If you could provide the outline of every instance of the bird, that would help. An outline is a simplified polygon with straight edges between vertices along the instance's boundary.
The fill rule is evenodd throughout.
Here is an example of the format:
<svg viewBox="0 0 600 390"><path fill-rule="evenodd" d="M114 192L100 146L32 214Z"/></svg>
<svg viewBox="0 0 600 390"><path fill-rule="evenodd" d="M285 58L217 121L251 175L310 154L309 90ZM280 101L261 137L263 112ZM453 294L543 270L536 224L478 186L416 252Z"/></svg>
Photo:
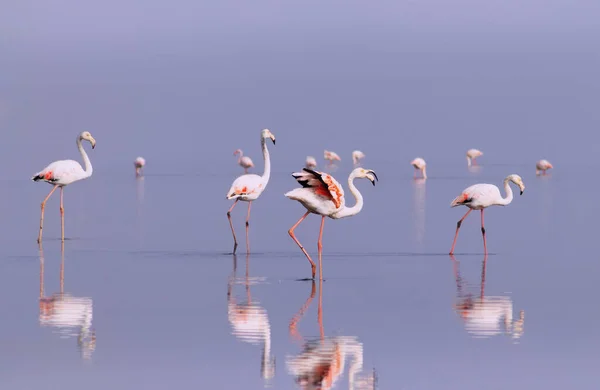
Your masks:
<svg viewBox="0 0 600 390"><path fill-rule="evenodd" d="M142 157L137 157L134 161L135 171L136 177L141 176L142 176L143 172L143 169L146 163L145 159Z"/></svg>
<svg viewBox="0 0 600 390"><path fill-rule="evenodd" d="M307 156L305 164L305 167L310 169L314 169L317 167L317 163L315 158L312 156Z"/></svg>
<svg viewBox="0 0 600 390"><path fill-rule="evenodd" d="M336 153L331 151L325 150L324 153L324 159L328 161L329 161L329 165L331 165L335 162L333 161L341 161L341 158Z"/></svg>
<svg viewBox="0 0 600 390"><path fill-rule="evenodd" d="M503 181L506 197L502 197L497 186L490 184L476 184L467 188L457 197L451 203L451 207L454 207L463 205L469 208L466 214L458 221L454 239L449 255L453 254L460 227L463 221L469 214L473 210L481 210L481 228L484 246L484 252L487 253L486 238L484 224L484 209L490 206L498 205L499 206L505 206L511 203L513 199L513 193L508 182L512 182L520 188L520 195L524 193L525 186L520 176L516 174L510 174Z"/></svg>
<svg viewBox="0 0 600 390"><path fill-rule="evenodd" d="M477 165L476 158L482 156L483 154L484 153L477 149L469 149L466 154L467 161L469 166L473 165Z"/></svg>
<svg viewBox="0 0 600 390"><path fill-rule="evenodd" d="M365 155L364 153L358 150L356 150L352 152L352 158L354 166L356 166L359 164L360 160L364 159Z"/></svg>
<svg viewBox="0 0 600 390"><path fill-rule="evenodd" d="M243 155L243 151L241 149L237 149L234 153L233 156L239 155L238 160L238 164L242 167L244 168L244 172L248 174L248 169L254 167L253 161L250 157L246 156Z"/></svg>
<svg viewBox="0 0 600 390"><path fill-rule="evenodd" d="M238 244L231 218L231 213L239 200L248 202L248 210L246 222L246 240L247 250L249 250L248 238L250 213L252 201L256 200L266 188L270 177L271 168L270 157L266 142L267 138L271 140L275 146L275 137L269 129L263 129L261 132L261 144L264 161L264 172L262 176L255 174L245 174L235 179L227 193L226 199L235 201L227 213L228 218L234 241L233 253L235 254Z"/></svg>
<svg viewBox="0 0 600 390"><path fill-rule="evenodd" d="M64 218L63 195L63 188L67 185L80 180L88 178L92 175L93 171L92 165L89 158L82 145L83 140L89 141L93 150L96 144L96 140L88 131L84 131L77 136L76 143L84 162L85 170L77 161L71 160L61 160L53 162L41 171L33 175L32 181L44 181L54 186L41 204L41 213L39 233L37 241L40 243L42 239L42 235L45 205L47 201L56 189L60 187L60 203L61 225L61 241L64 241Z"/></svg>
<svg viewBox="0 0 600 390"><path fill-rule="evenodd" d="M553 165L548 161L544 159L540 160L536 163L536 175L540 175L540 171L542 175L546 175L546 171L553 168Z"/></svg>
<svg viewBox="0 0 600 390"><path fill-rule="evenodd" d="M425 179L427 178L426 171L426 163L424 159L419 157L418 157L413 160L412 160L410 164L415 168L414 175L415 180L417 178L416 174L418 170L420 170L422 175L422 178Z"/></svg>
<svg viewBox="0 0 600 390"><path fill-rule="evenodd" d="M354 184L354 178L368 178L374 186L378 177L373 170L358 168L354 169L350 174L348 180L349 187L356 200L355 205L351 207L345 206L344 191L341 185L329 174L304 168L302 172L293 173L292 175L302 187L291 190L284 195L290 199L299 201L308 211L289 229L288 233L300 248L311 264L312 274L312 279L315 279L316 266L305 249L294 235L294 231L301 222L311 213L322 215L318 242L319 268L320 279L322 279L322 236L325 218L338 219L355 215L359 213L363 206L363 197Z"/></svg>

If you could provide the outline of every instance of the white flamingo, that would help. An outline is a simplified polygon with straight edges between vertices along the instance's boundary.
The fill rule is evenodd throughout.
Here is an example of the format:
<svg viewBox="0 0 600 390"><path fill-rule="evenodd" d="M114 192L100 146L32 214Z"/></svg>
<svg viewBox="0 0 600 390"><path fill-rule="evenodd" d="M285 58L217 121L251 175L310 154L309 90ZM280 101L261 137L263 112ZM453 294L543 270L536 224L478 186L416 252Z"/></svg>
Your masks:
<svg viewBox="0 0 600 390"><path fill-rule="evenodd" d="M341 159L337 153L331 151L325 150L324 153L324 159L328 161L329 161L329 165L335 164L334 163L334 161L341 161Z"/></svg>
<svg viewBox="0 0 600 390"><path fill-rule="evenodd" d="M418 157L413 160L412 160L410 164L415 168L414 175L415 180L416 178L417 171L421 171L422 178L425 179L427 178L426 171L426 163L424 159L419 157Z"/></svg>
<svg viewBox="0 0 600 390"><path fill-rule="evenodd" d="M146 163L145 159L142 157L137 157L134 161L135 171L136 177L141 176L143 173L143 169Z"/></svg>
<svg viewBox="0 0 600 390"><path fill-rule="evenodd" d="M251 202L257 199L265 189L269 181L271 169L270 158L266 143L266 139L271 139L275 146L275 137L269 129L263 129L261 133L261 144L264 161L264 172L262 176L254 174L245 174L235 179L227 194L227 200L235 200L233 204L226 214L228 218L234 241L233 253L235 253L238 245L231 218L231 212L239 200L248 202L248 210L246 222L246 242L247 250L249 250L248 234L249 232L249 222L251 206Z"/></svg>
<svg viewBox="0 0 600 390"><path fill-rule="evenodd" d="M319 269L320 278L322 279L322 236L325 217L336 219L357 215L363 207L363 197L354 184L354 178L368 178L374 186L378 179L374 171L361 168L355 168L348 177L348 185L357 202L351 207L345 206L344 192L342 187L331 175L304 168L302 172L291 174L302 186L286 193L286 197L298 201L308 210L288 232L310 262L312 270L312 278L315 279L316 266L307 252L294 235L294 230L311 212L322 216L318 241Z"/></svg>
<svg viewBox="0 0 600 390"><path fill-rule="evenodd" d="M454 207L463 205L469 208L466 214L458 221L455 235L450 254L453 254L460 227L463 221L469 214L473 210L481 210L481 229L483 237L484 247L484 252L487 253L486 238L484 224L484 209L490 206L498 205L499 206L505 206L511 203L513 199L513 193L508 182L512 182L520 188L520 193L522 196L525 186L521 177L515 174L511 174L504 179L504 188L507 195L503 199L497 186L490 184L477 184L469 187L462 191L462 193L451 202L451 207Z"/></svg>
<svg viewBox="0 0 600 390"><path fill-rule="evenodd" d="M39 233L37 242L40 243L42 239L42 233L44 217L44 211L46 202L57 188L60 187L61 240L64 241L64 217L63 194L63 187L74 182L90 177L93 172L92 165L87 154L82 145L82 140L88 140L94 150L96 142L89 132L85 131L78 135L76 143L84 162L85 171L77 161L71 160L61 160L53 162L41 171L35 174L32 178L33 181L44 181L53 185L53 188L41 204L41 213Z"/></svg>
<svg viewBox="0 0 600 390"><path fill-rule="evenodd" d="M305 167L310 169L314 169L317 167L317 163L316 159L312 156L307 156L305 163Z"/></svg>
<svg viewBox="0 0 600 390"><path fill-rule="evenodd" d="M357 166L360 162L361 160L365 158L365 154L362 152L358 150L356 150L352 152L352 158L354 166Z"/></svg>
<svg viewBox="0 0 600 390"><path fill-rule="evenodd" d="M254 167L253 161L250 157L246 156L243 155L243 151L241 149L237 149L234 153L233 155L236 156L237 154L238 158L238 164L242 167L244 168L244 172L248 174L248 169Z"/></svg>
<svg viewBox="0 0 600 390"><path fill-rule="evenodd" d="M477 165L477 161L475 159L483 155L483 154L484 153L477 149L469 149L466 154L467 161L469 166L473 165Z"/></svg>
<svg viewBox="0 0 600 390"><path fill-rule="evenodd" d="M546 171L553 168L552 164L548 161L544 159L540 160L536 163L536 175L539 175L541 171L542 175L546 175Z"/></svg>

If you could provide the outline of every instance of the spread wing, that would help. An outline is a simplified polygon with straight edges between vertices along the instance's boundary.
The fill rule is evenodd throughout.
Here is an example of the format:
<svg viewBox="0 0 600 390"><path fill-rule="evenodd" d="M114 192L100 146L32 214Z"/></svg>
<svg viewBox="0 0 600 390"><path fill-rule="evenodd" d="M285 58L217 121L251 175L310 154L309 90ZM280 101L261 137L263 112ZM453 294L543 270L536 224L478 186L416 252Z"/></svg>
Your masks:
<svg viewBox="0 0 600 390"><path fill-rule="evenodd" d="M292 176L305 188L310 188L317 194L331 200L337 209L344 205L344 192L340 184L330 175L322 172L318 172L304 167L303 172L292 173Z"/></svg>

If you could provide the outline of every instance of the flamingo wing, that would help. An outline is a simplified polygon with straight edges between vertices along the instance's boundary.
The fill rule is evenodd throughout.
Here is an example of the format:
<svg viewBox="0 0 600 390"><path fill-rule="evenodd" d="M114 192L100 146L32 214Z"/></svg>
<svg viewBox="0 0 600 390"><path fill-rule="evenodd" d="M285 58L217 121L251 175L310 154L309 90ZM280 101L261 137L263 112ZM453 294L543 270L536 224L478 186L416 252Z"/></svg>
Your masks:
<svg viewBox="0 0 600 390"><path fill-rule="evenodd" d="M492 204L496 200L502 197L499 190L495 185L489 184L477 184L467 188L457 197L451 202L451 207L454 207L462 205L466 205L474 207L479 207L481 206L486 207Z"/></svg>
<svg viewBox="0 0 600 390"><path fill-rule="evenodd" d="M344 205L344 192L341 186L331 175L306 168L304 168L302 172L293 173L292 176L305 188L311 188L315 193L332 201L337 209Z"/></svg>
<svg viewBox="0 0 600 390"><path fill-rule="evenodd" d="M32 180L37 181L41 180L55 184L67 184L82 177L85 172L79 163L73 160L60 160L52 163L32 177Z"/></svg>

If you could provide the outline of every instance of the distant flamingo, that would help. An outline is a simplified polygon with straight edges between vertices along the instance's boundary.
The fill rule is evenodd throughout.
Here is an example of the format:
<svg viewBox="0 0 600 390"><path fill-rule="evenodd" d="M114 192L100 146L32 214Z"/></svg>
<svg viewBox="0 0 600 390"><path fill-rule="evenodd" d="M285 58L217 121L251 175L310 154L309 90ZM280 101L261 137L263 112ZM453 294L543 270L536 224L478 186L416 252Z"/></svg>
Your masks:
<svg viewBox="0 0 600 390"><path fill-rule="evenodd" d="M324 159L328 161L329 161L329 165L333 165L334 163L334 161L341 161L341 158L336 153L331 151L325 150L324 153Z"/></svg>
<svg viewBox="0 0 600 390"><path fill-rule="evenodd" d="M368 178L374 186L378 179L374 171L361 168L355 168L348 177L348 185L357 202L353 207L346 207L343 188L331 175L304 168L302 172L291 174L302 186L286 193L286 197L298 201L308 210L288 232L310 262L312 271L312 279L315 279L316 266L307 252L294 235L294 230L311 212L322 216L318 241L319 273L320 279L322 279L322 238L325 216L334 219L338 219L355 215L359 213L363 206L363 197L354 184L354 178Z"/></svg>
<svg viewBox="0 0 600 390"><path fill-rule="evenodd" d="M476 160L475 159L483 155L483 154L484 153L477 149L469 149L466 154L466 157L468 162L468 166L474 165L478 165Z"/></svg>
<svg viewBox="0 0 600 390"><path fill-rule="evenodd" d="M250 157L246 156L243 155L243 151L241 149L237 149L234 153L234 156L238 155L238 164L242 167L244 168L244 172L248 174L248 169L254 167L253 161L252 161Z"/></svg>
<svg viewBox="0 0 600 390"><path fill-rule="evenodd" d="M307 156L305 164L305 167L310 169L314 169L317 167L317 163L315 158L312 156Z"/></svg>
<svg viewBox="0 0 600 390"><path fill-rule="evenodd" d="M134 161L135 171L136 177L141 176L142 176L143 172L143 169L146 163L145 159L142 157L137 157Z"/></svg>
<svg viewBox="0 0 600 390"><path fill-rule="evenodd" d="M544 159L540 160L536 163L536 175L539 175L541 171L542 175L546 175L546 171L553 168L552 164L548 161Z"/></svg>
<svg viewBox="0 0 600 390"><path fill-rule="evenodd" d="M361 162L359 161L365 158L365 154L362 152L358 150L354 150L352 154L353 164L356 166Z"/></svg>
<svg viewBox="0 0 600 390"><path fill-rule="evenodd" d="M246 174L238 177L233 183L227 194L227 199L235 201L227 213L228 218L234 241L233 253L235 253L238 245L231 218L231 212L239 200L248 202L248 212L246 222L246 242L247 250L249 250L248 236L249 230L249 220L250 216L251 202L257 199L265 189L269 180L271 168L270 158L265 139L270 138L275 146L275 137L269 129L263 129L261 133L261 144L264 161L264 172L262 176L254 174Z"/></svg>
<svg viewBox="0 0 600 390"><path fill-rule="evenodd" d="M450 254L453 254L460 227L463 221L469 214L473 210L481 210L481 229L483 237L484 248L484 252L487 253L486 238L484 224L484 209L494 205L505 206L511 203L513 199L513 193L508 182L512 182L520 188L520 194L522 195L525 188L524 184L520 176L515 174L511 174L504 179L504 188L507 195L503 199L497 186L490 184L477 184L469 187L462 191L462 193L451 202L451 207L463 205L469 208L466 214L458 221L455 235Z"/></svg>
<svg viewBox="0 0 600 390"><path fill-rule="evenodd" d="M85 171L79 163L73 160L61 160L53 162L41 171L35 174L32 178L33 182L42 180L53 185L53 188L41 204L41 213L39 234L37 240L39 244L42 239L42 233L44 217L44 211L46 202L57 188L60 187L61 240L64 241L64 218L63 195L63 187L74 182L90 177L93 172L92 166L87 154L84 149L81 142L85 140L89 141L94 150L96 142L89 132L85 131L78 135L76 143L84 162Z"/></svg>
<svg viewBox="0 0 600 390"><path fill-rule="evenodd" d="M417 177L417 171L420 170L422 175L422 178L425 179L427 178L426 171L426 163L424 159L419 157L411 161L411 165L415 168L414 175L415 180Z"/></svg>

